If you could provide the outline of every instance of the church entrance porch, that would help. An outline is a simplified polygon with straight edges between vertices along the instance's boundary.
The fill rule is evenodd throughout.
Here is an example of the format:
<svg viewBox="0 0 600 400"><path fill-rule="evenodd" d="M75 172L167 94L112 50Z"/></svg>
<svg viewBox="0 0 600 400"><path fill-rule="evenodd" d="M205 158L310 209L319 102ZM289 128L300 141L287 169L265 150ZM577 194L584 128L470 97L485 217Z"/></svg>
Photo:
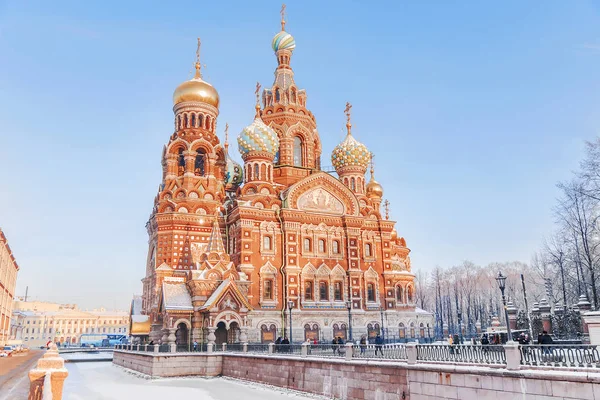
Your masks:
<svg viewBox="0 0 600 400"><path fill-rule="evenodd" d="M227 336L228 336L225 322L222 321L217 324L217 328L215 332L215 342L217 345L221 345L223 343L227 343Z"/></svg>
<svg viewBox="0 0 600 400"><path fill-rule="evenodd" d="M175 334L176 338L176 343L178 347L181 346L188 346L190 341L189 338L189 331L187 325L182 322L178 324L177 329Z"/></svg>
<svg viewBox="0 0 600 400"><path fill-rule="evenodd" d="M220 321L217 325L217 329L215 331L215 344L219 346L224 343L231 344L240 342L240 336L241 330L238 322L234 321L230 323L228 328L224 321Z"/></svg>

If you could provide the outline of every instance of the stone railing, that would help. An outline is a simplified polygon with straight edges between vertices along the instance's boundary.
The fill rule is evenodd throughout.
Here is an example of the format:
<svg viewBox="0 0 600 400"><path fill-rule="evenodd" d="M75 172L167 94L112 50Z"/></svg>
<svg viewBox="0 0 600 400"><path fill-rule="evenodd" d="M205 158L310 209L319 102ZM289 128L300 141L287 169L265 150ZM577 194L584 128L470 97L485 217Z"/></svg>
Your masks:
<svg viewBox="0 0 600 400"><path fill-rule="evenodd" d="M59 355L56 345L53 342L42 358L38 360L36 368L29 371L30 389L28 400L42 400L46 399L61 400L62 396L64 381L68 375L68 371L64 366L64 360Z"/></svg>

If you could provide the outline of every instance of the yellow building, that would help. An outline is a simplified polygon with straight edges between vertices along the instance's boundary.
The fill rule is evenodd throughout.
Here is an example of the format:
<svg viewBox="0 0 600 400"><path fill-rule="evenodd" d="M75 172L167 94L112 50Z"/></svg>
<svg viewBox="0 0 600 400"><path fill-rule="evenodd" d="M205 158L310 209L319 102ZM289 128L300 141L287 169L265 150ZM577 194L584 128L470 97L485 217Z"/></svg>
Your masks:
<svg viewBox="0 0 600 400"><path fill-rule="evenodd" d="M5 235L0 228L0 345L2 345L9 339L10 333L10 325L13 302L17 276L19 268L8 244Z"/></svg>
<svg viewBox="0 0 600 400"><path fill-rule="evenodd" d="M15 301L11 326L11 339L22 340L24 345L31 347L43 346L50 340L57 343L75 345L79 343L82 334L116 334L129 335L129 313L125 311L113 311L102 308L89 311L80 309L74 304L62 304L34 301L29 302Z"/></svg>

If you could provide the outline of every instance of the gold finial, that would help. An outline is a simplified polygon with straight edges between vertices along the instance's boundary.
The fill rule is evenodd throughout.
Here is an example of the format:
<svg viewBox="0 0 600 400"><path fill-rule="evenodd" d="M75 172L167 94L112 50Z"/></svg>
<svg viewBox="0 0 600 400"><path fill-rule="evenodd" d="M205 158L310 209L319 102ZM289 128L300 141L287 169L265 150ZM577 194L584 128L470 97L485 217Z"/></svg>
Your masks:
<svg viewBox="0 0 600 400"><path fill-rule="evenodd" d="M384 201L385 213L385 219L388 220L389 220L389 206L390 204L388 200L387 199Z"/></svg>
<svg viewBox="0 0 600 400"><path fill-rule="evenodd" d="M285 17L285 13L286 5L284 4L282 4L282 7L280 12L281 16L281 30L284 31L285 25L286 24Z"/></svg>
<svg viewBox="0 0 600 400"><path fill-rule="evenodd" d="M255 108L256 110L256 116L257 118L260 117L260 109L259 98L259 94L261 87L260 83L258 82L257 81L255 90L256 102Z"/></svg>
<svg viewBox="0 0 600 400"><path fill-rule="evenodd" d="M200 55L201 43L201 39L197 37L197 44L196 57L195 70L196 68L195 78L202 78L201 71Z"/></svg>
<svg viewBox="0 0 600 400"><path fill-rule="evenodd" d="M228 123L226 123L225 128L225 140L224 145L226 152L227 152L229 144L228 143L228 127L229 129Z"/></svg>
<svg viewBox="0 0 600 400"><path fill-rule="evenodd" d="M348 135L352 134L351 133L351 126L352 126L350 122L351 115L351 111L352 105L348 102L347 101L346 106L344 112L346 116L347 120L347 124L346 124Z"/></svg>
<svg viewBox="0 0 600 400"><path fill-rule="evenodd" d="M370 168L371 180L374 180L374 153L372 152L370 152Z"/></svg>

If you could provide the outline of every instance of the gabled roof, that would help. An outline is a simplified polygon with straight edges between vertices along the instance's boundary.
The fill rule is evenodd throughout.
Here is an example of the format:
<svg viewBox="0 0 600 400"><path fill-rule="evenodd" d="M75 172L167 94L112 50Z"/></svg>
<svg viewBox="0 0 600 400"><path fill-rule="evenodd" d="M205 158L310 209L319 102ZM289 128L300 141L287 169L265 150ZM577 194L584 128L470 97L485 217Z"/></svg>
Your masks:
<svg viewBox="0 0 600 400"><path fill-rule="evenodd" d="M175 283L163 282L162 289L163 305L165 310L186 310L193 311L191 296L185 283Z"/></svg>
<svg viewBox="0 0 600 400"><path fill-rule="evenodd" d="M223 297L225 293L230 292L243 306L249 310L252 310L252 307L246 298L242 294L239 290L235 282L229 279L225 279L211 295L202 307L199 308L202 310L208 310L213 307L216 306Z"/></svg>

